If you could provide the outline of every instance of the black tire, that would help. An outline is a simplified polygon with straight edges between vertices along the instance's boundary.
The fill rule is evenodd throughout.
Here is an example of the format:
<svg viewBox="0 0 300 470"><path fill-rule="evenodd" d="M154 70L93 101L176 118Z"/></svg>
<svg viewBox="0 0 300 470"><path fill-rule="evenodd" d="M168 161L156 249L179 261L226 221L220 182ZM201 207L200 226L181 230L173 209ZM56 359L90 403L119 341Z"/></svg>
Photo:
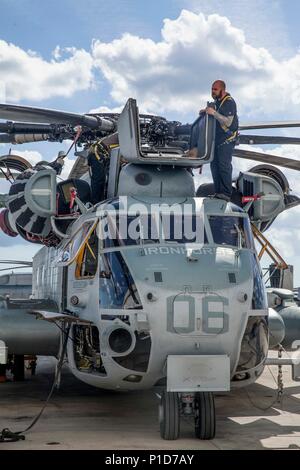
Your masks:
<svg viewBox="0 0 300 470"><path fill-rule="evenodd" d="M216 425L216 419L214 397L212 392L200 392L195 394L195 434L198 439L207 440L213 439L215 437Z"/></svg>
<svg viewBox="0 0 300 470"><path fill-rule="evenodd" d="M161 401L159 407L160 434L164 440L174 440L178 439L180 432L180 403L178 393L172 392L164 392L161 398Z"/></svg>

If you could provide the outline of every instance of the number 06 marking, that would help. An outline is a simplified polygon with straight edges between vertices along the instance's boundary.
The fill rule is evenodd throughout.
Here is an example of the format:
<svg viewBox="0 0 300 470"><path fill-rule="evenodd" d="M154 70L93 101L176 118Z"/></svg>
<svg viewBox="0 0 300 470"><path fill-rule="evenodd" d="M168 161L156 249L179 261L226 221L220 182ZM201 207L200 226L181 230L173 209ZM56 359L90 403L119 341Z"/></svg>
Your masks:
<svg viewBox="0 0 300 470"><path fill-rule="evenodd" d="M229 305L228 298L212 294L202 298L200 311L196 310L196 302L194 297L190 295L180 295L167 298L167 331L172 333L181 334L188 334L193 333L198 334L214 334L227 333L229 326L229 316L224 312L225 306Z"/></svg>

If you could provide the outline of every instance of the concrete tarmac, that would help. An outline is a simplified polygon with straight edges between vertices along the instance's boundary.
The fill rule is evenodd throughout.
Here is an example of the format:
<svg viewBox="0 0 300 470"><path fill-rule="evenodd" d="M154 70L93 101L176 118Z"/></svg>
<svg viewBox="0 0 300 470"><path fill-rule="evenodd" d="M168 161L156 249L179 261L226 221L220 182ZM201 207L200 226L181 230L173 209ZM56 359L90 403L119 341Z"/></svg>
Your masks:
<svg viewBox="0 0 300 470"><path fill-rule="evenodd" d="M43 415L31 431L26 434L26 440L13 443L0 443L0 450L37 449L71 450L76 449L148 450L227 449L300 449L300 385L292 381L289 367L284 367L284 377L285 391L282 405L276 403L270 408L264 411L255 407L266 408L272 404L276 396L277 387L272 374L277 378L277 367L266 368L260 380L248 388L216 395L217 426L216 438L211 441L202 441L195 438L193 420L185 418L181 420L181 437L176 441L165 441L160 438L158 420L158 399L152 391L120 393L96 389L78 381L67 369L64 370L60 390L55 392ZM32 377L27 373L25 382L16 382L8 381L0 385L0 430L7 427L12 431L23 430L40 410L52 384L55 364L55 359L41 357L38 362L36 376Z"/></svg>

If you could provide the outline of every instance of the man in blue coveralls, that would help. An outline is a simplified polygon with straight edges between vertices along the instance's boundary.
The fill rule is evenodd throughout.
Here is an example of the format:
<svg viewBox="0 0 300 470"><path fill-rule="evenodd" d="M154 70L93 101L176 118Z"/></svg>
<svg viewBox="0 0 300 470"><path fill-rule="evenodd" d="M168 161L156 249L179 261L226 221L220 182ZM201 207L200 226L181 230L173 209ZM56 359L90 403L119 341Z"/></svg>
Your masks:
<svg viewBox="0 0 300 470"><path fill-rule="evenodd" d="M211 164L211 171L213 179L215 191L214 197L230 201L232 190L232 156L238 134L238 120L236 103L229 93L226 92L226 86L225 82L221 80L217 80L212 85L212 97L215 100L213 106L207 106L205 110L201 110L200 114L205 112L216 119L216 124L215 147L214 158ZM197 148L193 148L188 152L189 158L197 158L198 151Z"/></svg>
<svg viewBox="0 0 300 470"><path fill-rule="evenodd" d="M211 164L211 170L215 188L215 197L230 201L232 190L232 156L238 134L238 120L236 103L229 93L226 92L226 86L225 82L221 80L216 80L212 86L212 96L215 101L215 109L212 107L206 107L205 112L216 119L216 127L215 148L214 159Z"/></svg>

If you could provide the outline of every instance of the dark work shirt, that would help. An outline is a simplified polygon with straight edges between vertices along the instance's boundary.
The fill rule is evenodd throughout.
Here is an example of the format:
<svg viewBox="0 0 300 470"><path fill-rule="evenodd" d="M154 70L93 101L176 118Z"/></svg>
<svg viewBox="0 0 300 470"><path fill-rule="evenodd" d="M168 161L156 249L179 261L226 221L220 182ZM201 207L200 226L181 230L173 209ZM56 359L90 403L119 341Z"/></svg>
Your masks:
<svg viewBox="0 0 300 470"><path fill-rule="evenodd" d="M221 104L223 100L216 100L215 103L216 107L216 111L224 116L229 117L233 117L233 121L229 129L232 133L238 130L239 123L238 122L237 109L236 104L233 98L228 94L229 98ZM222 128L218 120L216 120L216 145L223 143L230 137L230 133L226 133Z"/></svg>

